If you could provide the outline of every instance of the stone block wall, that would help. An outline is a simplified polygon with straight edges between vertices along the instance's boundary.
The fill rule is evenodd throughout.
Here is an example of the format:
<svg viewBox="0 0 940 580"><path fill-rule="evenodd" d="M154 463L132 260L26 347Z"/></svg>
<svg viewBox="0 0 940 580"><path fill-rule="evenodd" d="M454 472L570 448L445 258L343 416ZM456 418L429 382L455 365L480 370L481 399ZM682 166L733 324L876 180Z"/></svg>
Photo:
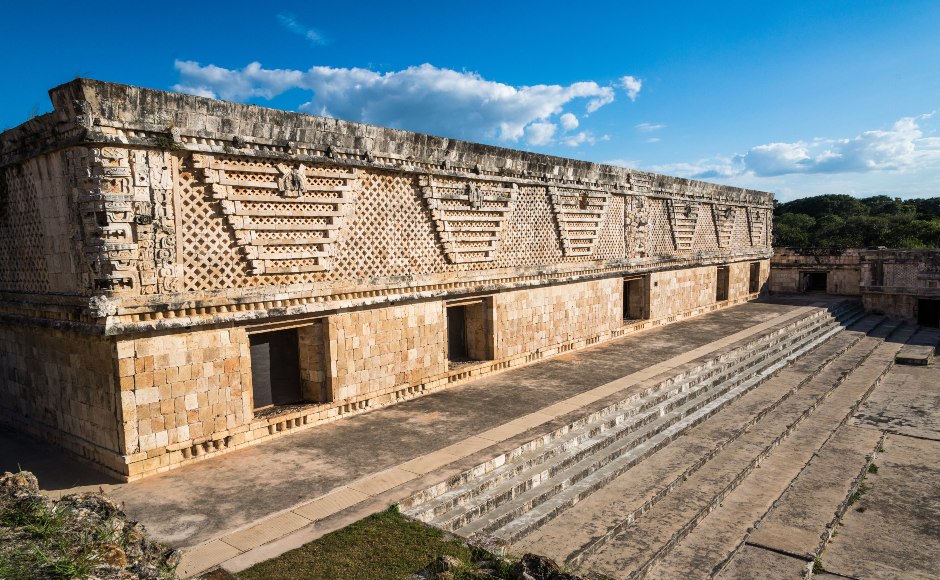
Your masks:
<svg viewBox="0 0 940 580"><path fill-rule="evenodd" d="M495 296L496 320L496 359L512 357L570 341L594 336L622 325L622 282L619 277L583 283L573 283L499 294Z"/></svg>
<svg viewBox="0 0 940 580"><path fill-rule="evenodd" d="M331 371L333 378L335 400L353 399L390 391L397 385L416 385L447 371L444 303L439 300L419 303L342 313L330 318L330 350L334 353Z"/></svg>
<svg viewBox="0 0 940 580"><path fill-rule="evenodd" d="M5 325L0 328L0 420L39 435L119 473L124 460L120 459L125 442L120 425L121 410L117 388L115 349L113 340L92 336L79 336L65 331L16 325Z"/></svg>
<svg viewBox="0 0 940 580"><path fill-rule="evenodd" d="M0 403L6 417L22 415L84 448L111 453L99 462L131 479L318 423L424 394L450 384L747 299L750 261L761 261L762 281L771 252L772 196L767 193L335 120L81 79L49 91L55 110L0 135L0 327L5 334L3 390L15 403ZM301 403L254 410L250 333L296 329ZM649 319L624 325L622 298L624 276L648 279ZM448 361L448 306L464 309L468 360ZM729 302L715 305L716 266L729 267ZM35 338L15 325L60 328Z"/></svg>
<svg viewBox="0 0 940 580"><path fill-rule="evenodd" d="M117 357L122 415L122 429L126 445L127 462L137 470L150 471L170 464L172 458L166 451L187 450L196 445L225 441L231 430L246 424L251 418L250 364L247 334L243 328L223 328L179 332L120 340L117 344Z"/></svg>

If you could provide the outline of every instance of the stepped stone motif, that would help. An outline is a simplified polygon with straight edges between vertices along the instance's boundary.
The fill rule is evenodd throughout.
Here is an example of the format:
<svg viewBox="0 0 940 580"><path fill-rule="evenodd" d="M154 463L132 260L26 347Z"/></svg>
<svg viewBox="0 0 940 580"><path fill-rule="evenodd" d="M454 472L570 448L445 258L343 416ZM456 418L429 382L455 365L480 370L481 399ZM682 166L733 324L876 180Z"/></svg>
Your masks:
<svg viewBox="0 0 940 580"><path fill-rule="evenodd" d="M731 246L738 208L734 206L718 204L711 204L718 242L720 248L727 248Z"/></svg>
<svg viewBox="0 0 940 580"><path fill-rule="evenodd" d="M422 195L431 213L435 228L449 262L455 264L492 261L499 247L501 233L515 206L518 188L514 183L502 188L491 183L437 179L429 175L420 179Z"/></svg>
<svg viewBox="0 0 940 580"><path fill-rule="evenodd" d="M691 250L694 242L694 234L699 215L700 204L692 201L686 201L669 199L668 204L669 219L671 225L674 243L677 251L682 252Z"/></svg>
<svg viewBox="0 0 940 580"><path fill-rule="evenodd" d="M562 242L565 256L591 256L599 236L601 224L610 201L611 195L608 191L584 189L550 187L548 191Z"/></svg>
<svg viewBox="0 0 940 580"><path fill-rule="evenodd" d="M771 194L336 120L78 78L49 92L55 110L0 135L0 420L52 440L127 480L141 477L327 421L429 393L478 374L492 372L757 297L768 275ZM731 216L706 206L737 208Z"/></svg>
<svg viewBox="0 0 940 580"><path fill-rule="evenodd" d="M225 158L217 159L204 155L194 155L194 167L201 171L213 199L219 202L229 227L233 228L240 247L254 274L275 274L324 271L330 268L333 246L354 198L354 192L358 181L357 170L342 171L308 168L304 164L258 163L251 160Z"/></svg>

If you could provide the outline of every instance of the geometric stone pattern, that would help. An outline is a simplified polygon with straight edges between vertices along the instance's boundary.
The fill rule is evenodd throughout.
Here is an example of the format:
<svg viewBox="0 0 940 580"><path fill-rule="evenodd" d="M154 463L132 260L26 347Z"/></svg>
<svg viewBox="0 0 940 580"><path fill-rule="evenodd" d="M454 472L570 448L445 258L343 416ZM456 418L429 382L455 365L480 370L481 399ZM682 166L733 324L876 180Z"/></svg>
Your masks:
<svg viewBox="0 0 940 580"><path fill-rule="evenodd" d="M738 208L730 205L712 204L712 212L718 239L718 247L725 248L731 247Z"/></svg>
<svg viewBox="0 0 940 580"><path fill-rule="evenodd" d="M693 249L695 231L698 219L700 204L692 201L670 199L668 202L669 217L676 251L681 252L687 252Z"/></svg>
<svg viewBox="0 0 940 580"><path fill-rule="evenodd" d="M25 292L44 292L48 290L47 270L44 250L42 221L37 204L36 184L22 164L0 170L0 249L0 287L6 290Z"/></svg>
<svg viewBox="0 0 940 580"><path fill-rule="evenodd" d="M563 246L565 256L574 256L587 257L591 256L600 231L600 225L611 198L610 192L602 190L578 189L550 187L549 193Z"/></svg>
<svg viewBox="0 0 940 580"><path fill-rule="evenodd" d="M693 251L701 253L714 253L720 251L716 225L713 219L713 212L707 208L703 208L698 213L698 217L695 228L692 247Z"/></svg>
<svg viewBox="0 0 940 580"><path fill-rule="evenodd" d="M515 206L518 188L514 183L509 187L501 187L483 182L462 181L436 179L429 175L420 179L421 190L432 217L436 231L448 260L451 264L461 264L492 261L499 247L503 227L511 215Z"/></svg>
<svg viewBox="0 0 940 580"><path fill-rule="evenodd" d="M216 158L204 155L193 155L193 166L202 176L214 201L218 202L229 226L234 230L238 246L247 260L251 274L275 274L325 271L331 268L334 244L343 225L358 182L357 170L311 168L302 163L279 163L237 158Z"/></svg>

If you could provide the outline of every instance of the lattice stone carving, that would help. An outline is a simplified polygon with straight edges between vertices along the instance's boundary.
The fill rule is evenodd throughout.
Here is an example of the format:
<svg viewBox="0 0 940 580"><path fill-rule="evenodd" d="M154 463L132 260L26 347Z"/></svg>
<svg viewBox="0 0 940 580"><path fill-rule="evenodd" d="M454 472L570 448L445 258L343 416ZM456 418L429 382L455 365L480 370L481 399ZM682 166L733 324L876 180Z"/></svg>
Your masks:
<svg viewBox="0 0 940 580"><path fill-rule="evenodd" d="M737 211L737 206L718 204L712 204L712 211L719 248L727 248L731 246L732 242L732 237L736 219Z"/></svg>
<svg viewBox="0 0 940 580"><path fill-rule="evenodd" d="M719 249L719 244L717 236L717 229L716 224L713 218L713 211L709 209L705 209L698 212L698 217L693 238L693 244L692 248L694 252L717 252Z"/></svg>
<svg viewBox="0 0 940 580"><path fill-rule="evenodd" d="M603 190L574 189L550 187L548 191L563 247L564 255L568 257L587 257L592 255L601 229L601 224L610 201L611 193Z"/></svg>
<svg viewBox="0 0 940 580"><path fill-rule="evenodd" d="M766 243L766 237L765 210L760 208L748 207L747 210L748 224L750 235L751 246L756 247L764 247Z"/></svg>
<svg viewBox="0 0 940 580"><path fill-rule="evenodd" d="M502 232L516 205L518 189L515 183L506 188L486 182L446 180L427 175L420 178L419 184L425 201L429 209L446 257L450 263L457 264L492 261L499 247Z"/></svg>
<svg viewBox="0 0 940 580"><path fill-rule="evenodd" d="M686 200L669 199L667 203L669 218L676 250L682 252L691 250L693 245L695 229L697 224L700 205L699 203Z"/></svg>
<svg viewBox="0 0 940 580"><path fill-rule="evenodd" d="M626 196L624 203L624 227L626 258L645 258L649 251L649 227L650 219L649 202L642 196Z"/></svg>
<svg viewBox="0 0 940 580"><path fill-rule="evenodd" d="M660 199L649 199L649 204L650 226L649 225L650 254L659 256L672 254L675 250L675 246L673 231L668 214L667 201Z"/></svg>
<svg viewBox="0 0 940 580"><path fill-rule="evenodd" d="M359 182L358 169L307 168L303 163L282 163L193 155L193 167L200 171L212 198L218 202L225 220L233 230L240 250L250 265L250 274L281 274L325 271L331 269L337 236L354 201Z"/></svg>

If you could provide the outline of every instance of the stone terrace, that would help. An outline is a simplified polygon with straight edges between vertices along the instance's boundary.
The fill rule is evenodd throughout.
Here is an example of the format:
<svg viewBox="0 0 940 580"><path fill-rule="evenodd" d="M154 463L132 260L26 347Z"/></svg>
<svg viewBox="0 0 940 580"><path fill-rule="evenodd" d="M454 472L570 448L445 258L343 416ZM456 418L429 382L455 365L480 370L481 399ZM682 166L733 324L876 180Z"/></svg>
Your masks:
<svg viewBox="0 0 940 580"><path fill-rule="evenodd" d="M18 435L6 434L6 438L17 445L4 445L4 469L14 469L19 462L64 492L77 483L93 487L104 483L114 499L126 502L129 516L141 519L157 539L182 547L193 547L333 491L354 489L357 483L375 476L392 477L353 497L369 500L310 526L310 519L281 518L286 531L308 526L304 539L322 533L403 498L421 488L523 442L603 405L615 393L633 388L656 375L669 376L752 335L763 333L801 315L806 307L792 303L748 303L606 343L601 345L481 379L393 407L320 427L195 464L190 467L129 484L118 484L79 468L73 481L60 476L48 481L43 474L55 469L61 458ZM403 475L401 467L417 459L427 465ZM614 384L607 396L590 395L593 388ZM242 551L231 547L214 553L217 557L238 555ZM491 433L518 421L515 432ZM40 463L23 463L30 456ZM43 469L43 458L51 458Z"/></svg>

